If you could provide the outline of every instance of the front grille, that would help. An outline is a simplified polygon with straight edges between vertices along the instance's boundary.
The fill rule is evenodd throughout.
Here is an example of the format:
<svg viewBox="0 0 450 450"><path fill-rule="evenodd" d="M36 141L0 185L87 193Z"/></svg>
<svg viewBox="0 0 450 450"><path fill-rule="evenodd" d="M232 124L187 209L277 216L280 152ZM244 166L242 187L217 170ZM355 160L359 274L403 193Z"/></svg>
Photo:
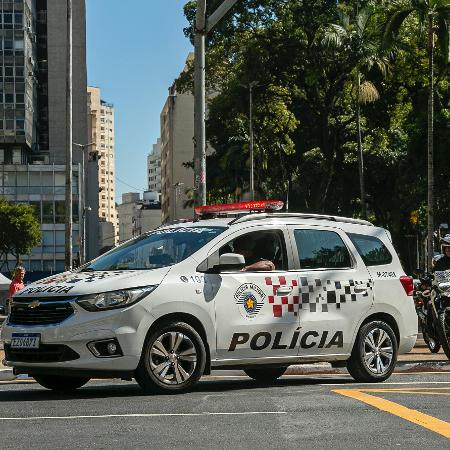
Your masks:
<svg viewBox="0 0 450 450"><path fill-rule="evenodd" d="M13 325L49 325L61 323L64 320L71 316L74 312L74 310L69 302L47 303L46 305L45 300L39 300L39 303L32 307L28 306L33 304L31 300L27 299L28 300L19 303L15 300L11 310L8 322Z"/></svg>
<svg viewBox="0 0 450 450"><path fill-rule="evenodd" d="M38 349L12 349L10 344L5 344L4 347L6 360L13 362L47 363L54 362L61 362L75 360L79 358L79 354L70 348L64 345L43 344L42 343Z"/></svg>

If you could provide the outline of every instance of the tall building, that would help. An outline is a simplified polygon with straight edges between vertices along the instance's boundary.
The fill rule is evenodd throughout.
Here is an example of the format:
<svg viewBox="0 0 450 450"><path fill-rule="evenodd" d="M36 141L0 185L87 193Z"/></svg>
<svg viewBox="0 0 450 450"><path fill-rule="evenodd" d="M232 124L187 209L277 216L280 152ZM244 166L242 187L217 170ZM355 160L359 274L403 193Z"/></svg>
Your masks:
<svg viewBox="0 0 450 450"><path fill-rule="evenodd" d="M0 0L1 21L0 52L0 196L10 201L32 204L40 221L43 236L41 245L33 249L32 256L22 258L27 269L36 272L57 272L64 269L64 229L66 125L66 59L67 51L66 2L59 0ZM97 159L94 151L86 156L85 177L80 177L82 153L74 146L73 154L74 256L77 252L82 219L86 221L87 257L92 259L98 252L98 216L95 208L98 204ZM83 145L87 144L88 132L86 85L86 21L84 0L73 0L73 141ZM93 211L85 211L80 201L81 188L80 179L87 180L86 196Z"/></svg>
<svg viewBox="0 0 450 450"><path fill-rule="evenodd" d="M193 192L194 186L194 174L192 168L186 167L186 163L192 163L194 151L193 137L194 133L194 96L189 92L181 93L177 91L176 80L169 89L169 94L160 116L161 134L161 196L162 222L165 223L174 220L193 217L193 207L184 208L185 204L189 199L186 192ZM188 60L193 57L190 53Z"/></svg>
<svg viewBox="0 0 450 450"><path fill-rule="evenodd" d="M90 118L90 142L97 151L99 155L99 208L98 210L100 221L112 222L114 231L114 242L117 243L118 223L118 217L115 200L115 135L114 108L112 104L108 103L101 99L101 90L97 87L88 87L88 106ZM103 243L99 246L103 247Z"/></svg>
<svg viewBox="0 0 450 450"><path fill-rule="evenodd" d="M148 191L161 193L161 140L159 137L154 145L151 152L147 158Z"/></svg>
<svg viewBox="0 0 450 450"><path fill-rule="evenodd" d="M122 194L122 203L118 205L119 221L119 243L122 243L132 238L154 229L161 225L161 205L159 201L159 194L156 192L145 191L141 200L140 193L126 193Z"/></svg>

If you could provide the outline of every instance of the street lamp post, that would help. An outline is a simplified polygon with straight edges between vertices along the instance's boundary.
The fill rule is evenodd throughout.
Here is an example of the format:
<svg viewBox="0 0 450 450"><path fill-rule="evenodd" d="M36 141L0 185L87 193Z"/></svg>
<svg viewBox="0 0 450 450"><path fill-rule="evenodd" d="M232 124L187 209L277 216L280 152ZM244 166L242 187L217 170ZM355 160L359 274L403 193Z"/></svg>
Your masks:
<svg viewBox="0 0 450 450"><path fill-rule="evenodd" d="M72 196L72 143L73 140L72 135L73 131L72 126L72 49L72 0L67 0L67 34L66 69L66 158L65 206L65 270L72 270L72 237L73 231L72 224L73 218L72 203L73 205Z"/></svg>
<svg viewBox="0 0 450 450"><path fill-rule="evenodd" d="M195 200L196 205L206 205L206 143L205 120L206 107L205 94L205 46L206 36L213 28L234 5L238 0L224 0L214 12L207 19L206 12L206 0L197 0L197 8L194 29L195 34L194 39L194 183L197 194Z"/></svg>
<svg viewBox="0 0 450 450"><path fill-rule="evenodd" d="M79 179L80 179L81 189L81 197L80 199L82 215L82 223L80 243L80 264L84 264L86 257L86 239L85 212L91 210L91 207L86 207L86 186L85 179L86 181L85 170L86 165L85 160L85 150L97 143L93 142L86 144L81 144L73 142L73 146L74 146L80 149L82 153L81 172Z"/></svg>

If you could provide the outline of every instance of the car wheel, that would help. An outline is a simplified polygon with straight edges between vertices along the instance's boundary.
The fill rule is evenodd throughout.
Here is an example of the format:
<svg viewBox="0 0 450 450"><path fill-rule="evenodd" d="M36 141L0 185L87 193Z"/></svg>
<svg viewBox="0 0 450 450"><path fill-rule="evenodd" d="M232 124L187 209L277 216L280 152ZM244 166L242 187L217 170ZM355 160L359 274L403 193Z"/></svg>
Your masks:
<svg viewBox="0 0 450 450"><path fill-rule="evenodd" d="M260 383L272 383L284 374L287 368L285 367L269 367L265 368L247 368L243 371L251 378Z"/></svg>
<svg viewBox="0 0 450 450"><path fill-rule="evenodd" d="M392 373L396 365L398 345L395 335L391 327L386 323L382 321L374 321L363 325L359 331L353 349L351 356L347 363L347 368L350 374L356 381L363 382L380 382L386 380Z"/></svg>
<svg viewBox="0 0 450 450"><path fill-rule="evenodd" d="M48 389L60 392L69 392L77 389L81 387L87 383L91 379L84 377L68 377L56 375L43 375L37 376L37 375L32 377L42 386Z"/></svg>
<svg viewBox="0 0 450 450"><path fill-rule="evenodd" d="M166 323L150 334L146 340L139 365L135 373L136 380L143 390L152 393L159 393L166 394L186 392L198 381L204 372L206 361L206 350L202 339L194 328L182 322Z"/></svg>

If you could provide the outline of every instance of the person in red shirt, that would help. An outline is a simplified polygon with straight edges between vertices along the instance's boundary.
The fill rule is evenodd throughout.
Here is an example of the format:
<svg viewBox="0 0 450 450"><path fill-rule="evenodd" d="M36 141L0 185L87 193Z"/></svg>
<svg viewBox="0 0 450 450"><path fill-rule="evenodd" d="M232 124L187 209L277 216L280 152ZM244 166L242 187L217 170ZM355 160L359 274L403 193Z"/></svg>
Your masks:
<svg viewBox="0 0 450 450"><path fill-rule="evenodd" d="M19 265L15 269L13 273L13 277L11 283L9 287L9 291L8 302L10 303L14 294L20 290L24 288L24 280L25 272L26 272L24 267Z"/></svg>

